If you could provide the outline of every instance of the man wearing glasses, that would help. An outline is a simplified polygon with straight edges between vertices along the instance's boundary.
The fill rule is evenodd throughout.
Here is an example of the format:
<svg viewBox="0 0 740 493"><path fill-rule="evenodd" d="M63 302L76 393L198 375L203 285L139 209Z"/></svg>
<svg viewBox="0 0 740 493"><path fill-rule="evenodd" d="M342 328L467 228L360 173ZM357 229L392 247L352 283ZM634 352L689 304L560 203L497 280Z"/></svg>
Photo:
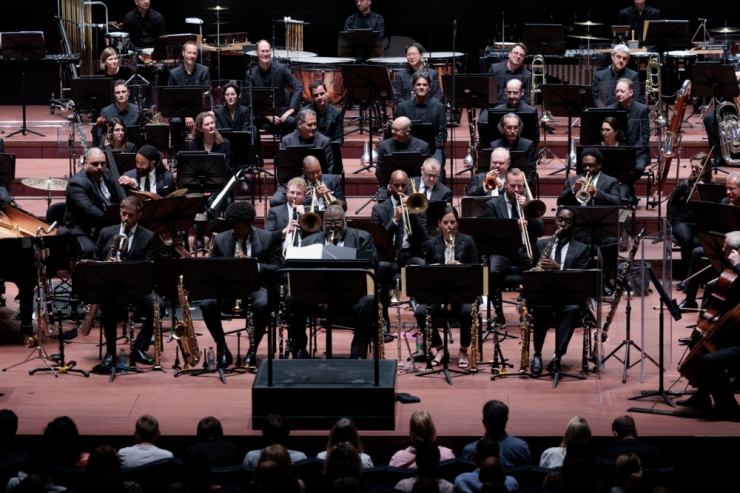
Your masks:
<svg viewBox="0 0 740 493"><path fill-rule="evenodd" d="M410 100L414 98L414 91L412 85L412 78L415 73L420 72L428 72L428 80L430 87L427 97L428 101L440 102L442 98L438 77L436 70L428 70L424 68L423 59L424 49L419 43L412 43L406 46L405 50L408 66L404 69L396 73L396 78L394 82L394 103L397 108L402 103Z"/></svg>
<svg viewBox="0 0 740 493"><path fill-rule="evenodd" d="M508 110L519 113L533 113L535 116L535 121L538 122L538 113L536 108L526 103L521 99L524 97L525 91L521 80L517 79L510 79L506 84L505 93L507 102L499 105L494 108L496 110ZM479 134L482 138L489 135L488 131L489 115L487 110L482 110L479 116L478 123ZM534 142L536 147L539 142L539 131L533 133L535 137Z"/></svg>
<svg viewBox="0 0 740 493"><path fill-rule="evenodd" d="M381 167L380 164L384 156L391 155L395 153L408 152L418 152L425 155L429 154L429 145L425 142L411 135L412 121L407 117L401 116L394 120L391 127L391 138L383 140L379 147L379 165L376 171L376 176L380 181L379 171ZM386 194L380 197L385 198Z"/></svg>
<svg viewBox="0 0 740 493"><path fill-rule="evenodd" d="M523 66L527 52L527 47L521 43L515 43L510 50L508 60L493 64L489 68L488 73L497 78L498 94L498 99L499 103L507 103L507 98L505 92L505 88L509 80L515 78L521 81L525 92L525 100L530 100L531 80L532 73Z"/></svg>
<svg viewBox="0 0 740 493"><path fill-rule="evenodd" d="M68 231L75 237L71 244L72 253L78 260L92 258L95 250L95 243L93 239L94 232L97 228L107 206L118 200L115 194L115 185L110 177L106 173L107 164L105 154L98 148L93 147L88 150L84 169L70 178L67 186L64 224Z"/></svg>
<svg viewBox="0 0 740 493"><path fill-rule="evenodd" d="M510 113L503 116L497 125L502 138L495 140L490 143L489 147L495 149L501 147L506 148L510 151L524 152L527 160L528 168L528 172L527 181L530 189L534 189L537 161L537 156L536 147L533 141L520 136L523 127L523 123L520 117L514 113Z"/></svg>
<svg viewBox="0 0 740 493"><path fill-rule="evenodd" d="M613 48L611 57L613 62L610 66L596 72L592 84L592 94L597 107L604 107L615 104L617 101L615 91L617 83L620 79L625 78L631 80L636 89L634 98L639 102L644 103L644 93L640 90L641 85L639 74L635 71L627 67L630 57L630 50L625 44L620 44Z"/></svg>
<svg viewBox="0 0 740 493"><path fill-rule="evenodd" d="M415 184L416 190L420 193L424 194L431 201L443 201L448 203L452 202L452 190L439 182L440 177L441 167L439 162L433 156L425 160L421 168L421 176L412 178Z"/></svg>
<svg viewBox="0 0 740 493"><path fill-rule="evenodd" d="M470 196L488 196L493 197L498 196L504 193L505 181L505 177L510 165L510 153L508 149L504 148L495 148L491 154L490 170L487 172L482 172L473 176L467 195ZM487 188L484 184L487 177L495 178L497 185Z"/></svg>

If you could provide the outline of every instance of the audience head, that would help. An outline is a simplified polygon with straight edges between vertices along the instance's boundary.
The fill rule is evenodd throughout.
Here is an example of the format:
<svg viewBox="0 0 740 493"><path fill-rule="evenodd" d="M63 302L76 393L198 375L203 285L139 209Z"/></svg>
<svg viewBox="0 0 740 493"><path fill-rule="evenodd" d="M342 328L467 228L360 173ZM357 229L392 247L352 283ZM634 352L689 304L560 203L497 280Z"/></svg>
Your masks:
<svg viewBox="0 0 740 493"><path fill-rule="evenodd" d="M431 416L427 411L415 411L410 418L410 426L409 430L411 439L417 446L423 442L434 442L436 439L436 429Z"/></svg>
<svg viewBox="0 0 740 493"><path fill-rule="evenodd" d="M433 442L421 442L416 447L416 462L419 477L432 478L437 478L437 468L440 461L440 452L438 446Z"/></svg>
<svg viewBox="0 0 740 493"><path fill-rule="evenodd" d="M336 444L344 442L348 442L354 446L358 453L362 453L363 451L362 442L356 427L352 419L348 418L340 418L333 426L329 434L327 442L327 452Z"/></svg>
<svg viewBox="0 0 740 493"><path fill-rule="evenodd" d="M291 490L290 481L282 467L276 461L269 460L258 463L255 470L254 477L254 483L263 489L259 490L251 487L247 491L263 491L267 493L289 493ZM296 483L293 483L292 491L296 491Z"/></svg>
<svg viewBox="0 0 740 493"><path fill-rule="evenodd" d="M47 465L56 464L63 466L70 467L75 466L79 459L82 451L82 446L79 433L75 423L72 419L66 416L56 418L49 423L44 431L43 438L43 448L50 461Z"/></svg>
<svg viewBox="0 0 740 493"><path fill-rule="evenodd" d="M508 406L502 402L497 400L490 400L483 406L483 424L486 431L486 434L494 438L498 437L504 434L509 414Z"/></svg>
<svg viewBox="0 0 740 493"><path fill-rule="evenodd" d="M487 458L492 457L500 458L500 447L497 441L487 436L477 441L475 449L475 461L478 466Z"/></svg>
<svg viewBox="0 0 740 493"><path fill-rule="evenodd" d="M157 419L150 415L145 414L138 419L135 426L135 436L139 442L154 443L160 434L159 426Z"/></svg>
<svg viewBox="0 0 740 493"><path fill-rule="evenodd" d="M567 448L570 443L578 441L584 441L588 442L592 440L592 435L590 427L586 419L579 416L574 416L568 423L563 439L561 442L560 447Z"/></svg>
<svg viewBox="0 0 740 493"><path fill-rule="evenodd" d="M323 471L324 481L329 484L339 478L346 477L357 479L359 481L361 477L362 469L361 459L359 454L355 448L349 443L343 442L333 446L329 451L323 466Z"/></svg>
<svg viewBox="0 0 740 493"><path fill-rule="evenodd" d="M345 477L343 478L339 478L334 481L329 488L329 493L360 493L360 485L358 480L354 478L349 478Z"/></svg>
<svg viewBox="0 0 740 493"><path fill-rule="evenodd" d="M89 456L86 468L86 477L89 484L101 486L105 484L110 484L121 481L122 475L122 469L121 462L114 447L103 445L96 448Z"/></svg>
<svg viewBox="0 0 740 493"><path fill-rule="evenodd" d="M192 446L187 448L183 457L183 479L189 490L193 493L204 493L209 490L211 481L211 466L207 455L198 447Z"/></svg>
<svg viewBox="0 0 740 493"><path fill-rule="evenodd" d="M209 416L200 420L197 427L197 440L204 441L217 440L223 438L223 429L221 423L216 417Z"/></svg>
<svg viewBox="0 0 740 493"><path fill-rule="evenodd" d="M413 493L439 493L439 486L435 479L430 478L426 478L422 477L417 480L414 484L411 491Z"/></svg>
<svg viewBox="0 0 740 493"><path fill-rule="evenodd" d="M616 484L619 486L623 486L632 475L635 474L641 475L641 462L639 458L635 453L628 452L622 454L617 457L615 467L615 472Z"/></svg>
<svg viewBox="0 0 740 493"><path fill-rule="evenodd" d="M634 420L631 416L623 415L615 418L612 424L612 431L614 436L617 441L620 441L625 438L637 438L637 432Z"/></svg>
<svg viewBox="0 0 740 493"><path fill-rule="evenodd" d="M506 477L502 462L498 457L488 457L481 462L478 478L481 483L492 483L495 485L504 485Z"/></svg>
<svg viewBox="0 0 740 493"><path fill-rule="evenodd" d="M0 444L7 445L16 435L18 427L18 417L12 410L6 409L2 409L0 412Z"/></svg>
<svg viewBox="0 0 740 493"><path fill-rule="evenodd" d="M279 444L287 447L287 440L290 433L288 418L278 414L269 413L263 424L262 432L267 444Z"/></svg>
<svg viewBox="0 0 740 493"><path fill-rule="evenodd" d="M292 477L292 464L290 456L285 446L278 444L272 444L263 449L258 462L270 461L275 462L280 466L287 476Z"/></svg>

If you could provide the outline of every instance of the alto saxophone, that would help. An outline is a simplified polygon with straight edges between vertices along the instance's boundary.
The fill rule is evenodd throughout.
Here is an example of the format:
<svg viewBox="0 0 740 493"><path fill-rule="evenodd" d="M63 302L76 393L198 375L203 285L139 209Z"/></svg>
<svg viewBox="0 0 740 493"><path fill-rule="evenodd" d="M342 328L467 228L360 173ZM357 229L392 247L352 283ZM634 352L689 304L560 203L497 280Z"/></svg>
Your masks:
<svg viewBox="0 0 740 493"><path fill-rule="evenodd" d="M558 237L562 231L562 227L558 227L553 236L550 242L546 245L536 266L532 267L530 271L538 272L543 271L541 266L543 261L551 257L554 246ZM560 263L558 258L557 260L559 264Z"/></svg>
<svg viewBox="0 0 740 493"><path fill-rule="evenodd" d="M237 237L236 244L235 258L246 258L244 253L241 239ZM242 311L241 305L242 301L241 299L236 299L232 311L235 314L240 314Z"/></svg>
<svg viewBox="0 0 740 493"><path fill-rule="evenodd" d="M183 319L175 324L172 330L172 337L177 340L183 354L185 364L182 370L186 370L190 367L195 367L201 359L201 352L198 346L196 334L193 325L189 307L184 291L183 280L183 276L181 275L178 282L177 289L178 298L180 303Z"/></svg>
<svg viewBox="0 0 740 493"><path fill-rule="evenodd" d="M471 328L470 360L469 369L469 373L477 373L478 371L477 365L479 356L478 357L479 349L479 334L478 311L478 302L477 300L472 304L471 315L472 319Z"/></svg>
<svg viewBox="0 0 740 493"><path fill-rule="evenodd" d="M378 332L377 336L378 338L377 343L378 359L385 359L385 353L384 338L383 327L385 326L386 322L383 315L383 309L382 304L380 301L380 294L378 293Z"/></svg>
<svg viewBox="0 0 740 493"><path fill-rule="evenodd" d="M99 304L90 304L85 307L85 317L79 331L80 335L84 336L88 336L95 322L100 306ZM114 238L106 256L106 261L113 258L120 259L123 251L128 249L128 239L126 235L122 234L117 234Z"/></svg>
<svg viewBox="0 0 740 493"><path fill-rule="evenodd" d="M153 370L158 371L162 371L163 369L161 364L162 346L162 326L160 305L157 299L157 294L153 290L152 294L153 300L153 326L154 348L154 359Z"/></svg>

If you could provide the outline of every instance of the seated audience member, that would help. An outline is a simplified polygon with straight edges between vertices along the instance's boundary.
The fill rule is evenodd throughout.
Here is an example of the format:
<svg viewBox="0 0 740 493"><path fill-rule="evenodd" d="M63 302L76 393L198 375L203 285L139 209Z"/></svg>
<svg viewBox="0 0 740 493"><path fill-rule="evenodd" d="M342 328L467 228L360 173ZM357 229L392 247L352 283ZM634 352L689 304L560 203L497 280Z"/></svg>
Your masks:
<svg viewBox="0 0 740 493"><path fill-rule="evenodd" d="M498 444L493 438L485 437L478 441L475 447L475 452L474 461L476 465L476 469L471 472L462 473L455 478L454 484L456 493L479 493L483 485L479 476L481 469L481 464L489 458L495 458L500 461L500 449ZM518 482L513 476L505 476L504 480L504 484L507 491L516 491L520 488Z"/></svg>
<svg viewBox="0 0 740 493"><path fill-rule="evenodd" d="M369 455L363 453L362 442L354 422L349 418L340 418L333 426L328 437L326 450L319 453L316 458L318 459L325 460L328 453L334 445L344 442L352 444L360 455L363 468L369 468L374 466L372 460Z"/></svg>
<svg viewBox="0 0 740 493"><path fill-rule="evenodd" d="M360 484L358 480L353 478L345 478L337 478L331 485L328 490L329 493L360 493Z"/></svg>
<svg viewBox="0 0 740 493"><path fill-rule="evenodd" d="M7 409L2 409L0 412L0 462L7 462L15 460L29 460L29 457L15 448L16 437L18 426L18 417L14 411Z"/></svg>
<svg viewBox="0 0 740 493"><path fill-rule="evenodd" d="M454 489L453 484L443 479L438 478L437 469L439 463L440 455L439 448L432 442L422 442L416 446L416 458L418 467L418 471L415 476L401 480L395 485L395 489L401 491L408 492L412 491L415 483L421 478L432 479L437 483L440 493L453 493Z"/></svg>
<svg viewBox="0 0 740 493"><path fill-rule="evenodd" d="M625 415L616 418L612 424L612 432L617 444L598 455L600 459L604 459L614 461L622 454L628 452L633 452L639 457L642 465L646 467L657 467L661 466L660 452L659 448L637 439L638 434L634 420L631 416Z"/></svg>
<svg viewBox="0 0 740 493"><path fill-rule="evenodd" d="M490 400L483 406L483 423L485 431L485 435L480 439L488 437L494 439L498 444L500 448L500 457L505 468L530 465L532 461L529 447L525 441L507 434L505 430L509 415L509 408L503 402L496 400ZM474 460L477 441L466 445L464 448L462 457L469 460Z"/></svg>
<svg viewBox="0 0 740 493"><path fill-rule="evenodd" d="M105 444L96 448L90 455L83 479L79 491L81 493L97 493L105 491L107 493L140 493L143 489L135 482L123 482L121 461L114 448Z"/></svg>
<svg viewBox="0 0 740 493"><path fill-rule="evenodd" d="M563 463L568 445L575 440L591 441L592 437L591 430L586 419L579 416L574 416L569 422L566 428L565 434L559 446L546 449L543 453L540 460L539 467L546 468L554 468L561 467Z"/></svg>
<svg viewBox="0 0 740 493"><path fill-rule="evenodd" d="M265 460L258 463L255 469L253 482L248 487L243 490L249 493L300 493L300 485L291 478L280 465L279 463L273 460Z"/></svg>
<svg viewBox="0 0 740 493"><path fill-rule="evenodd" d="M503 492L510 491L506 485L506 481L507 477L500 459L495 457L487 457L481 464L478 478L481 483L481 489L483 484L487 484L493 486L495 490Z"/></svg>
<svg viewBox="0 0 740 493"><path fill-rule="evenodd" d="M263 424L262 434L266 445L278 444L284 446L288 452L292 463L308 458L305 453L291 450L287 448L287 443L290 432L290 429L287 418L281 415L272 413L268 415ZM264 448L250 451L246 455L243 461L243 466L256 466Z"/></svg>
<svg viewBox="0 0 740 493"><path fill-rule="evenodd" d="M214 417L209 416L200 420L197 427L197 440L194 446L202 451L208 458L211 467L225 467L237 464L236 455L236 445L223 438L223 429L220 421Z"/></svg>
<svg viewBox="0 0 740 493"><path fill-rule="evenodd" d="M333 446L329 451L323 466L322 473L323 477L320 483L319 491L326 491L338 478L351 478L360 482L362 474L362 465L359 453L350 443L344 442Z"/></svg>
<svg viewBox="0 0 740 493"><path fill-rule="evenodd" d="M409 429L410 437L413 445L397 452L392 456L389 465L393 467L416 468L416 447L420 444L426 442L435 442L437 437L436 433L436 429L431 416L427 411L415 411L410 418ZM454 453L448 448L439 445L440 456L440 460L446 460L455 458Z"/></svg>
<svg viewBox="0 0 740 493"><path fill-rule="evenodd" d="M286 479L286 491L296 489L302 493L305 491L305 486L302 480L293 477L291 457L287 450L283 445L277 444L273 444L265 448L261 453L258 464L266 462L275 462L280 466Z"/></svg>
<svg viewBox="0 0 740 493"><path fill-rule="evenodd" d="M642 479L642 470L640 460L638 456L631 452L621 454L617 459L615 466L615 480L616 486L612 487L609 493L628 493L640 491L640 483Z"/></svg>
<svg viewBox="0 0 740 493"><path fill-rule="evenodd" d="M559 471L547 474L543 482L542 488L560 493L583 492L600 493L602 490L597 478L596 463L596 458L591 441L572 441L568 446L563 464Z"/></svg>
<svg viewBox="0 0 740 493"><path fill-rule="evenodd" d="M159 425L157 419L150 415L144 414L137 420L135 428L135 437L138 443L130 447L126 447L119 450L119 457L124 468L129 468L138 466L164 459L173 459L173 453L158 447L154 444L160 435Z"/></svg>
<svg viewBox="0 0 740 493"><path fill-rule="evenodd" d="M212 484L211 477L211 465L208 456L200 449L192 445L186 449L182 458L183 464L183 475L184 485L189 489L190 493L206 493L220 488L220 486Z"/></svg>

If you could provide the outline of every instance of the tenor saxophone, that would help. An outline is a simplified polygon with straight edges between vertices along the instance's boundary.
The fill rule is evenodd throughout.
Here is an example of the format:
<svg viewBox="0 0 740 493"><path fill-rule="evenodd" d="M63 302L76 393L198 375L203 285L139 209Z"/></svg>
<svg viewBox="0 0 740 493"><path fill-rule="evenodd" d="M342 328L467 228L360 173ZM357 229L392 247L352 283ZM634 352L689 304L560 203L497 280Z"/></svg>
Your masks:
<svg viewBox="0 0 740 493"><path fill-rule="evenodd" d="M470 362L469 367L469 372L473 373L477 373L478 371L477 365L479 356L478 357L479 347L479 334L478 311L478 302L477 300L472 304L471 315L472 318L471 329Z"/></svg>
<svg viewBox="0 0 740 493"><path fill-rule="evenodd" d="M185 364L182 370L186 370L190 367L195 367L201 359L201 352L198 346L196 334L193 325L189 307L184 291L183 280L183 276L181 275L178 282L177 291L182 313L183 320L176 323L172 330L172 337L177 340L183 354Z"/></svg>
<svg viewBox="0 0 740 493"><path fill-rule="evenodd" d="M236 246L235 257L238 258L244 258L245 256L243 250L242 242L240 238L237 238L236 242ZM235 314L239 314L243 311L241 306L242 300L240 299L236 299L232 311Z"/></svg>
<svg viewBox="0 0 740 493"><path fill-rule="evenodd" d="M162 370L161 360L162 348L162 331L161 312L159 302L158 303L156 292L152 291L153 303L153 326L154 348L154 359L153 370L158 371Z"/></svg>
<svg viewBox="0 0 740 493"><path fill-rule="evenodd" d="M519 373L526 373L529 365L530 328L532 319L526 304L526 300L523 300L519 307L520 319L520 330L521 356Z"/></svg>

